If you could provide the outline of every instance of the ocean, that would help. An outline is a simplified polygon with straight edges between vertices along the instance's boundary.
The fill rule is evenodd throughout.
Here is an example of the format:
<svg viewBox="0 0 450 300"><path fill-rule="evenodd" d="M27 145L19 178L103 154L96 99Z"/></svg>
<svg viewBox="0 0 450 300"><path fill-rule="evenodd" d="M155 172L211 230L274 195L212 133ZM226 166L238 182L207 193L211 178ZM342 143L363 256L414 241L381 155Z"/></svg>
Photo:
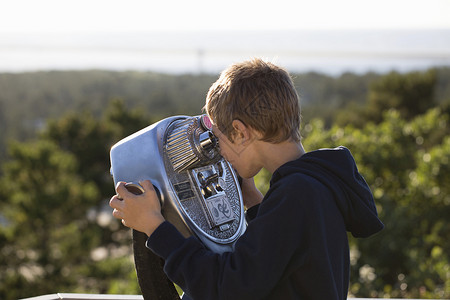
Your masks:
<svg viewBox="0 0 450 300"><path fill-rule="evenodd" d="M350 30L294 31L242 31L160 32L155 31L137 32L47 33L0 33L0 72L27 72L47 70L77 70L98 69L124 71L150 71L174 74L191 73L218 73L231 63L255 57L262 57L285 67L291 72L319 72L334 75L350 72L358 73L373 72L384 73L392 70L403 72L426 69L431 67L450 66L450 29L443 30Z"/></svg>

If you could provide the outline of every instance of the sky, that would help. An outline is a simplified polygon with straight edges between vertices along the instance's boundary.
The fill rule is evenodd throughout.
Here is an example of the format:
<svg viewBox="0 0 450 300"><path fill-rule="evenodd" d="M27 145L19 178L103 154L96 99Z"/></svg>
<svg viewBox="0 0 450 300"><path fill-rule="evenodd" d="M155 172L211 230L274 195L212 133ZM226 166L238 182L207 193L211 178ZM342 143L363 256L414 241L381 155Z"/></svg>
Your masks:
<svg viewBox="0 0 450 300"><path fill-rule="evenodd" d="M287 67L300 71L306 69L322 70L336 73L345 70L389 69L422 68L432 65L450 65L450 36L447 31L423 32L416 29L450 29L450 0L226 0L222 1L206 0L0 0L0 72L52 69L81 69L90 68L155 70L165 72L189 72L196 70L216 72L233 61L254 56L275 57ZM344 30L347 35L339 35L334 30ZM389 32L381 31L371 32L362 30L393 30ZM413 29L406 33L395 29ZM356 33L348 30L361 29ZM386 55L380 57L380 51Z"/></svg>
<svg viewBox="0 0 450 300"><path fill-rule="evenodd" d="M0 33L35 32L103 32L150 31L181 31L250 30L306 30L353 29L430 29L443 28L450 29L450 0L281 0L229 0L225 1L203 0L77 0L0 0Z"/></svg>

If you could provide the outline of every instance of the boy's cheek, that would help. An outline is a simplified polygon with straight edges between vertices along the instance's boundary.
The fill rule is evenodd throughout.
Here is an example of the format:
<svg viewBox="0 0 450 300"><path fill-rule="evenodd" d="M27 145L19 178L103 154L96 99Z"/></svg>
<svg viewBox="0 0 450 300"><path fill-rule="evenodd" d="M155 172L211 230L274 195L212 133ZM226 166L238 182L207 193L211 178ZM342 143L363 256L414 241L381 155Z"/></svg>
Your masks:
<svg viewBox="0 0 450 300"><path fill-rule="evenodd" d="M221 156L225 158L225 160L226 160L231 163L231 162L227 154L225 153L227 152L221 149L220 152Z"/></svg>

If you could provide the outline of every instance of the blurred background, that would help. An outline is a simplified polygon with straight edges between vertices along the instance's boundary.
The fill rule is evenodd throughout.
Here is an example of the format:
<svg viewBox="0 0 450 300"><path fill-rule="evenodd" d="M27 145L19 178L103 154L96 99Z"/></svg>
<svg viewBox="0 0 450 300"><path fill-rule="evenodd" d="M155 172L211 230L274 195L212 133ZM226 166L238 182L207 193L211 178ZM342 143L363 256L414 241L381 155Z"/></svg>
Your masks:
<svg viewBox="0 0 450 300"><path fill-rule="evenodd" d="M238 1L216 2L199 0L185 1L16 0L1 2L0 18L0 299L14 299L54 293L97 293L140 294L132 258L131 233L112 217L108 202L115 191L109 172L109 149L116 142L130 134L165 117L178 114L196 115L201 113L207 91L222 69L235 62L259 56L282 66L291 72L301 99L302 113L302 133L307 150L344 145L350 149L373 192L380 216L387 227L376 236L361 240L350 237L352 273L349 294L355 297L450 298L450 1L444 0L395 0ZM267 190L270 174L263 170L255 180L262 191Z"/></svg>

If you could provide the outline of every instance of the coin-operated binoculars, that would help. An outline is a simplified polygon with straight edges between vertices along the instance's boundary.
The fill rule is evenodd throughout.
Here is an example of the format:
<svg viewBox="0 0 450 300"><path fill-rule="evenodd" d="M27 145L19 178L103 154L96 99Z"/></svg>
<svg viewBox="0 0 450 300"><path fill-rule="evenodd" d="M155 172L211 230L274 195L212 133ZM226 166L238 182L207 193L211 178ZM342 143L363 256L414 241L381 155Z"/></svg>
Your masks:
<svg viewBox="0 0 450 300"><path fill-rule="evenodd" d="M147 179L151 180L160 199L163 216L170 222L186 237L194 234L209 250L219 253L232 250L237 239L242 235L246 228L243 203L238 177L229 163L220 155L216 138L212 132L212 124L206 115L192 117L186 116L175 116L164 119L125 138L113 146L110 153L111 171L115 184L120 181L127 182L127 188L132 192L138 194L144 192L139 182ZM173 295L173 299L179 298L172 284L163 273L161 260L145 247L146 234L133 231L133 246L138 280L145 299L160 299L162 293Z"/></svg>

